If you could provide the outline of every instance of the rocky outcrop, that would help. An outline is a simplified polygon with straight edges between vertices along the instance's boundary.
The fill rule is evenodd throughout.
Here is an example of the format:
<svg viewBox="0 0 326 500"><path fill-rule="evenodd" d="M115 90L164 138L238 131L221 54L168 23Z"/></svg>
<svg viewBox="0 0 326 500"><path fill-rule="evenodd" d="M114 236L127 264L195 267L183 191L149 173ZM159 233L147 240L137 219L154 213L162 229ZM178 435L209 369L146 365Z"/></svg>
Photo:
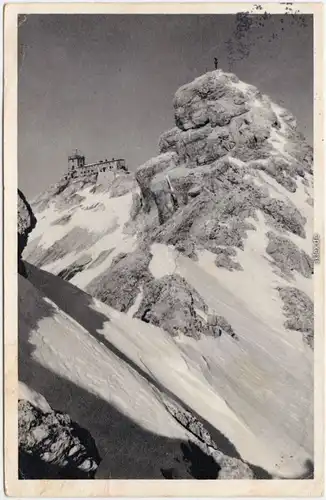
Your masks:
<svg viewBox="0 0 326 500"><path fill-rule="evenodd" d="M51 226L62 225L64 226L65 225L69 223L72 217L72 214L65 214L57 219L51 223Z"/></svg>
<svg viewBox="0 0 326 500"><path fill-rule="evenodd" d="M139 286L149 278L149 273L148 268L151 258L150 252L145 248L140 248L129 254L121 253L114 258L109 268L103 273L91 281L86 288L86 292L107 304L123 312L128 310L134 302L139 292Z"/></svg>
<svg viewBox="0 0 326 500"><path fill-rule="evenodd" d="M274 104L254 87L240 82L236 76L218 70L206 74L183 86L175 93L174 104L176 126L162 135L159 142L160 154L137 169L136 178L141 190L141 198L133 212L134 219L141 211L153 212L152 223L153 239L183 248L186 254L195 259L195 248L204 248L216 254L216 265L232 270L241 270L241 265L236 261L235 249L243 249L248 230L256 228L245 219L249 217L255 218L258 210L262 211L268 224L281 231L287 231L304 238L306 219L287 197L275 199L260 180L260 171L265 173L290 193L296 192L298 181L309 182L312 171L312 151L297 130L294 118L285 110ZM157 228L157 219L161 227Z"/></svg>
<svg viewBox="0 0 326 500"><path fill-rule="evenodd" d="M283 310L286 317L285 325L286 329L302 332L304 341L313 349L314 341L314 308L312 300L302 291L293 287L278 287L277 289L283 301Z"/></svg>
<svg viewBox="0 0 326 500"><path fill-rule="evenodd" d="M215 478L222 479L251 479L255 478L255 474L249 465L242 461L236 450L231 451L232 455L223 452L214 441L210 434L199 419L179 404L171 400L166 400L165 403L167 409L170 413L178 422L181 425L191 433L194 442L205 454L213 459L218 465L218 474ZM225 445L232 449L232 445L224 436ZM222 436L220 436L222 441Z"/></svg>
<svg viewBox="0 0 326 500"><path fill-rule="evenodd" d="M196 186L199 193L194 197L188 199L186 204L179 203L179 207L175 214L167 219L161 226L153 228L153 236L155 240L168 244L178 245L181 241L186 248L192 247L203 248L217 254L217 264L223 267L241 269L230 257L235 257L234 249L244 249L245 242L248 230L255 230L255 226L245 219L251 217L256 219L256 210L262 210L267 222L276 228L304 237L305 233L304 226L306 220L293 204L271 197L262 187L256 186L250 181L245 179L245 170L231 160L221 160L211 167L209 174L202 171L201 184ZM161 203L164 196L164 189L161 193ZM224 254L222 259L220 253Z"/></svg>
<svg viewBox="0 0 326 500"><path fill-rule="evenodd" d="M294 270L309 279L313 273L313 262L311 257L301 250L289 239L276 234L270 231L266 235L269 240L266 250L267 254L271 256L275 265L287 276L292 276Z"/></svg>
<svg viewBox="0 0 326 500"><path fill-rule="evenodd" d="M18 219L17 223L18 249L18 270L19 274L25 275L25 271L24 266L22 259L22 253L27 244L28 236L35 226L37 221L31 208L25 197L22 192L18 189Z"/></svg>
<svg viewBox="0 0 326 500"><path fill-rule="evenodd" d="M134 176L135 175L126 174L121 174L116 176L113 180L110 187L110 191L109 194L111 198L115 197L119 197L124 195L129 192L130 192L135 188L136 182Z"/></svg>
<svg viewBox="0 0 326 500"><path fill-rule="evenodd" d="M92 260L91 255L86 254L82 254L75 262L66 268L65 268L58 273L58 276L68 281L69 281L77 274L85 269Z"/></svg>
<svg viewBox="0 0 326 500"><path fill-rule="evenodd" d="M74 179L64 176L58 182L53 185L46 191L35 198L32 203L33 209L38 212L41 212L49 206L52 201L55 207L58 211L63 211L67 208L72 208L78 205L83 198L77 193L87 187L93 188L98 176L91 176L87 178Z"/></svg>
<svg viewBox="0 0 326 500"><path fill-rule="evenodd" d="M214 314L209 314L207 320L208 328L208 332L212 334L214 336L220 336L223 334L229 335L232 338L236 340L240 340L232 327L228 321L222 316Z"/></svg>
<svg viewBox="0 0 326 500"><path fill-rule="evenodd" d="M43 248L39 246L30 254L28 254L28 261L33 264L41 267L65 257L69 251L80 252L86 250L90 247L103 236L103 233L93 232L84 227L75 226L60 239L56 240L53 244L44 250Z"/></svg>
<svg viewBox="0 0 326 500"><path fill-rule="evenodd" d="M47 208L52 199L57 196L61 195L65 189L69 186L69 180L63 177L60 181L51 186L49 189L39 195L33 200L32 205L34 210L38 212L42 212L46 208Z"/></svg>
<svg viewBox="0 0 326 500"><path fill-rule="evenodd" d="M154 176L159 173L167 170L171 168L175 167L175 163L176 155L174 152L167 152L169 153L164 153L152 159L147 162L136 171L136 180L138 183L143 197L144 203L143 207L145 211L149 211L153 198L153 194L150 188L151 182Z"/></svg>
<svg viewBox="0 0 326 500"><path fill-rule="evenodd" d="M88 264L87 268L90 269L95 268L104 262L109 255L111 254L114 249L112 247L111 249L107 249L100 252L98 256L89 264Z"/></svg>
<svg viewBox="0 0 326 500"><path fill-rule="evenodd" d="M200 296L182 277L175 275L169 275L159 279L150 281L144 288L144 295L138 310L135 316L148 323L161 327L174 336L181 333L194 338L199 338L200 334L206 332L208 328L207 322L205 319L208 308L206 304Z"/></svg>
<svg viewBox="0 0 326 500"><path fill-rule="evenodd" d="M43 411L28 401L21 399L18 403L18 427L19 449L19 474L21 479L92 479L99 464L100 458L95 443L88 431L80 427L66 414L54 411L50 407L50 411Z"/></svg>
<svg viewBox="0 0 326 500"><path fill-rule="evenodd" d="M201 335L210 335L214 337L218 337L225 334L237 339L237 337L230 324L222 317L211 312L205 302L195 289L189 285L185 279L178 275L171 274L158 279L154 279L146 283L143 289L143 296L138 309L134 316L148 323L161 327L173 336L176 336L181 333L189 337L199 339Z"/></svg>

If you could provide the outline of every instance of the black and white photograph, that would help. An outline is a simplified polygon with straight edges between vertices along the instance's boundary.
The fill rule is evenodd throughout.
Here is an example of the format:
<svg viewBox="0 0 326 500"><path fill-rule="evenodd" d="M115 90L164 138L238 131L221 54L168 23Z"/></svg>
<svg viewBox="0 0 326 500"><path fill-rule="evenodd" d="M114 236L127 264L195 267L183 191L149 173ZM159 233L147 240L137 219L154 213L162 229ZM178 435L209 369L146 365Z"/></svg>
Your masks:
<svg viewBox="0 0 326 500"><path fill-rule="evenodd" d="M314 335L322 334L314 323L314 284L319 263L320 234L314 228L316 185L314 110L314 13L300 13L295 4L284 4L280 13L270 13L262 4L230 13L23 13L17 14L17 203L17 357L17 478L22 483L27 480L161 480L162 488L173 480L315 480Z"/></svg>

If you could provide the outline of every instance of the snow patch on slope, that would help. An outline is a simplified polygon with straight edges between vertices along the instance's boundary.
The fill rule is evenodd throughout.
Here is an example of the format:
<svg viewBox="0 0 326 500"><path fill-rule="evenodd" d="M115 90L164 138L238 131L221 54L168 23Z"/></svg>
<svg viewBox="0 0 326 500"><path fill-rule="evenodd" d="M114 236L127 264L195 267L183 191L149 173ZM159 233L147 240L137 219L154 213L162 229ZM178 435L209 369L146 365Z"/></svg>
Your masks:
<svg viewBox="0 0 326 500"><path fill-rule="evenodd" d="M133 316L138 310L140 305L143 298L143 287L140 287L140 290L136 298L134 303L129 309L127 313L129 317L130 316L133 317Z"/></svg>
<svg viewBox="0 0 326 500"><path fill-rule="evenodd" d="M37 328L31 331L28 342L24 342L24 350L20 354L20 362L25 372L30 368L30 378L33 378L33 361L37 363L51 372L69 381L108 402L132 419L136 419L138 424L149 430L158 434L173 437L185 437L182 429L175 425L172 418L168 416L162 404L158 401L155 392L147 382L129 366L122 362L117 356L85 329L75 320L58 308L54 302L44 296L43 300L47 302L53 310L52 315L41 319L38 323ZM40 393L44 394L53 389L52 399L46 398L53 406L60 407L68 402L61 399L59 384L56 391L47 380L39 380ZM113 338L121 336L121 331L117 328L113 329L108 318L106 322L103 326L105 332L111 331ZM20 312L22 322L29 315L37 315L38 311L25 310L23 303ZM105 421L100 413L97 422L100 432L104 432L102 439L105 440ZM28 283L20 284L22 292L27 294L32 286ZM28 352L28 345L33 345L33 352L31 357ZM65 299L71 302L75 298L69 294ZM111 431L108 425L107 433ZM98 310L94 305L94 312ZM103 323L103 314L101 318Z"/></svg>
<svg viewBox="0 0 326 500"><path fill-rule="evenodd" d="M164 276L173 274L175 270L176 266L175 261L175 251L173 247L158 243L153 243L150 250L153 256L149 265L149 270L157 280Z"/></svg>
<svg viewBox="0 0 326 500"><path fill-rule="evenodd" d="M71 281L75 284L83 288L93 279L109 267L114 257L121 252L129 253L133 251L136 238L123 232L124 225L129 219L129 214L132 203L132 193L114 198L110 198L102 193L91 193L89 186L79 193L86 198L78 207L59 212L55 209L53 204L43 212L45 217L40 222L32 233L30 243L35 239L41 237L37 245L43 249L50 248L56 241L61 239L75 227L79 227L103 235L89 248L85 249L93 261L104 251L110 248L116 249L99 265L76 275ZM67 247L67 254L63 257L43 266L44 270L57 274L63 269L74 263L79 254ZM105 204L105 216L96 215L90 210L85 210L85 206L94 206L99 203ZM70 221L64 225L51 225L55 220L71 213Z"/></svg>

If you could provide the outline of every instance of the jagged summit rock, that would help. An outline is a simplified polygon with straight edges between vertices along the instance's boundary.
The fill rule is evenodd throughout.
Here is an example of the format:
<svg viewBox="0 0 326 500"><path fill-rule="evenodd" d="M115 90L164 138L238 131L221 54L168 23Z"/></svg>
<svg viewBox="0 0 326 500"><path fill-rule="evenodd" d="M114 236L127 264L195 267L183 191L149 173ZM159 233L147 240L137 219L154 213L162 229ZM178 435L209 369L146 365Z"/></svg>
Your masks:
<svg viewBox="0 0 326 500"><path fill-rule="evenodd" d="M136 175L144 200L144 207L147 208L151 199L156 202L160 220L163 224L175 210L186 203L193 191L208 188L216 194L216 186L211 184L211 178L217 180L220 176L220 169L224 179L236 184L253 179L258 183L260 172L265 172L290 192L296 192L298 182L304 179L309 183L309 174L312 174L312 150L297 129L295 120L292 115L263 95L255 87L243 83L234 75L217 70L206 74L183 86L177 91L174 100L175 120L176 126L162 135L159 141L160 155L146 163L137 170ZM171 202L171 189L177 202Z"/></svg>

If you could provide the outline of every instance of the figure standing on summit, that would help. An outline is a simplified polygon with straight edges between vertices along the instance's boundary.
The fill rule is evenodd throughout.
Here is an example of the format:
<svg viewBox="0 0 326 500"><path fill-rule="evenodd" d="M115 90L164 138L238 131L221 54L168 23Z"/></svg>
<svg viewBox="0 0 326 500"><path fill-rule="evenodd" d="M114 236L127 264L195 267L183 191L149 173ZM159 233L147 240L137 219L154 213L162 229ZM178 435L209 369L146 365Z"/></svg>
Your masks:
<svg viewBox="0 0 326 500"><path fill-rule="evenodd" d="M214 64L216 70L218 67L218 60L215 56L214 59Z"/></svg>

